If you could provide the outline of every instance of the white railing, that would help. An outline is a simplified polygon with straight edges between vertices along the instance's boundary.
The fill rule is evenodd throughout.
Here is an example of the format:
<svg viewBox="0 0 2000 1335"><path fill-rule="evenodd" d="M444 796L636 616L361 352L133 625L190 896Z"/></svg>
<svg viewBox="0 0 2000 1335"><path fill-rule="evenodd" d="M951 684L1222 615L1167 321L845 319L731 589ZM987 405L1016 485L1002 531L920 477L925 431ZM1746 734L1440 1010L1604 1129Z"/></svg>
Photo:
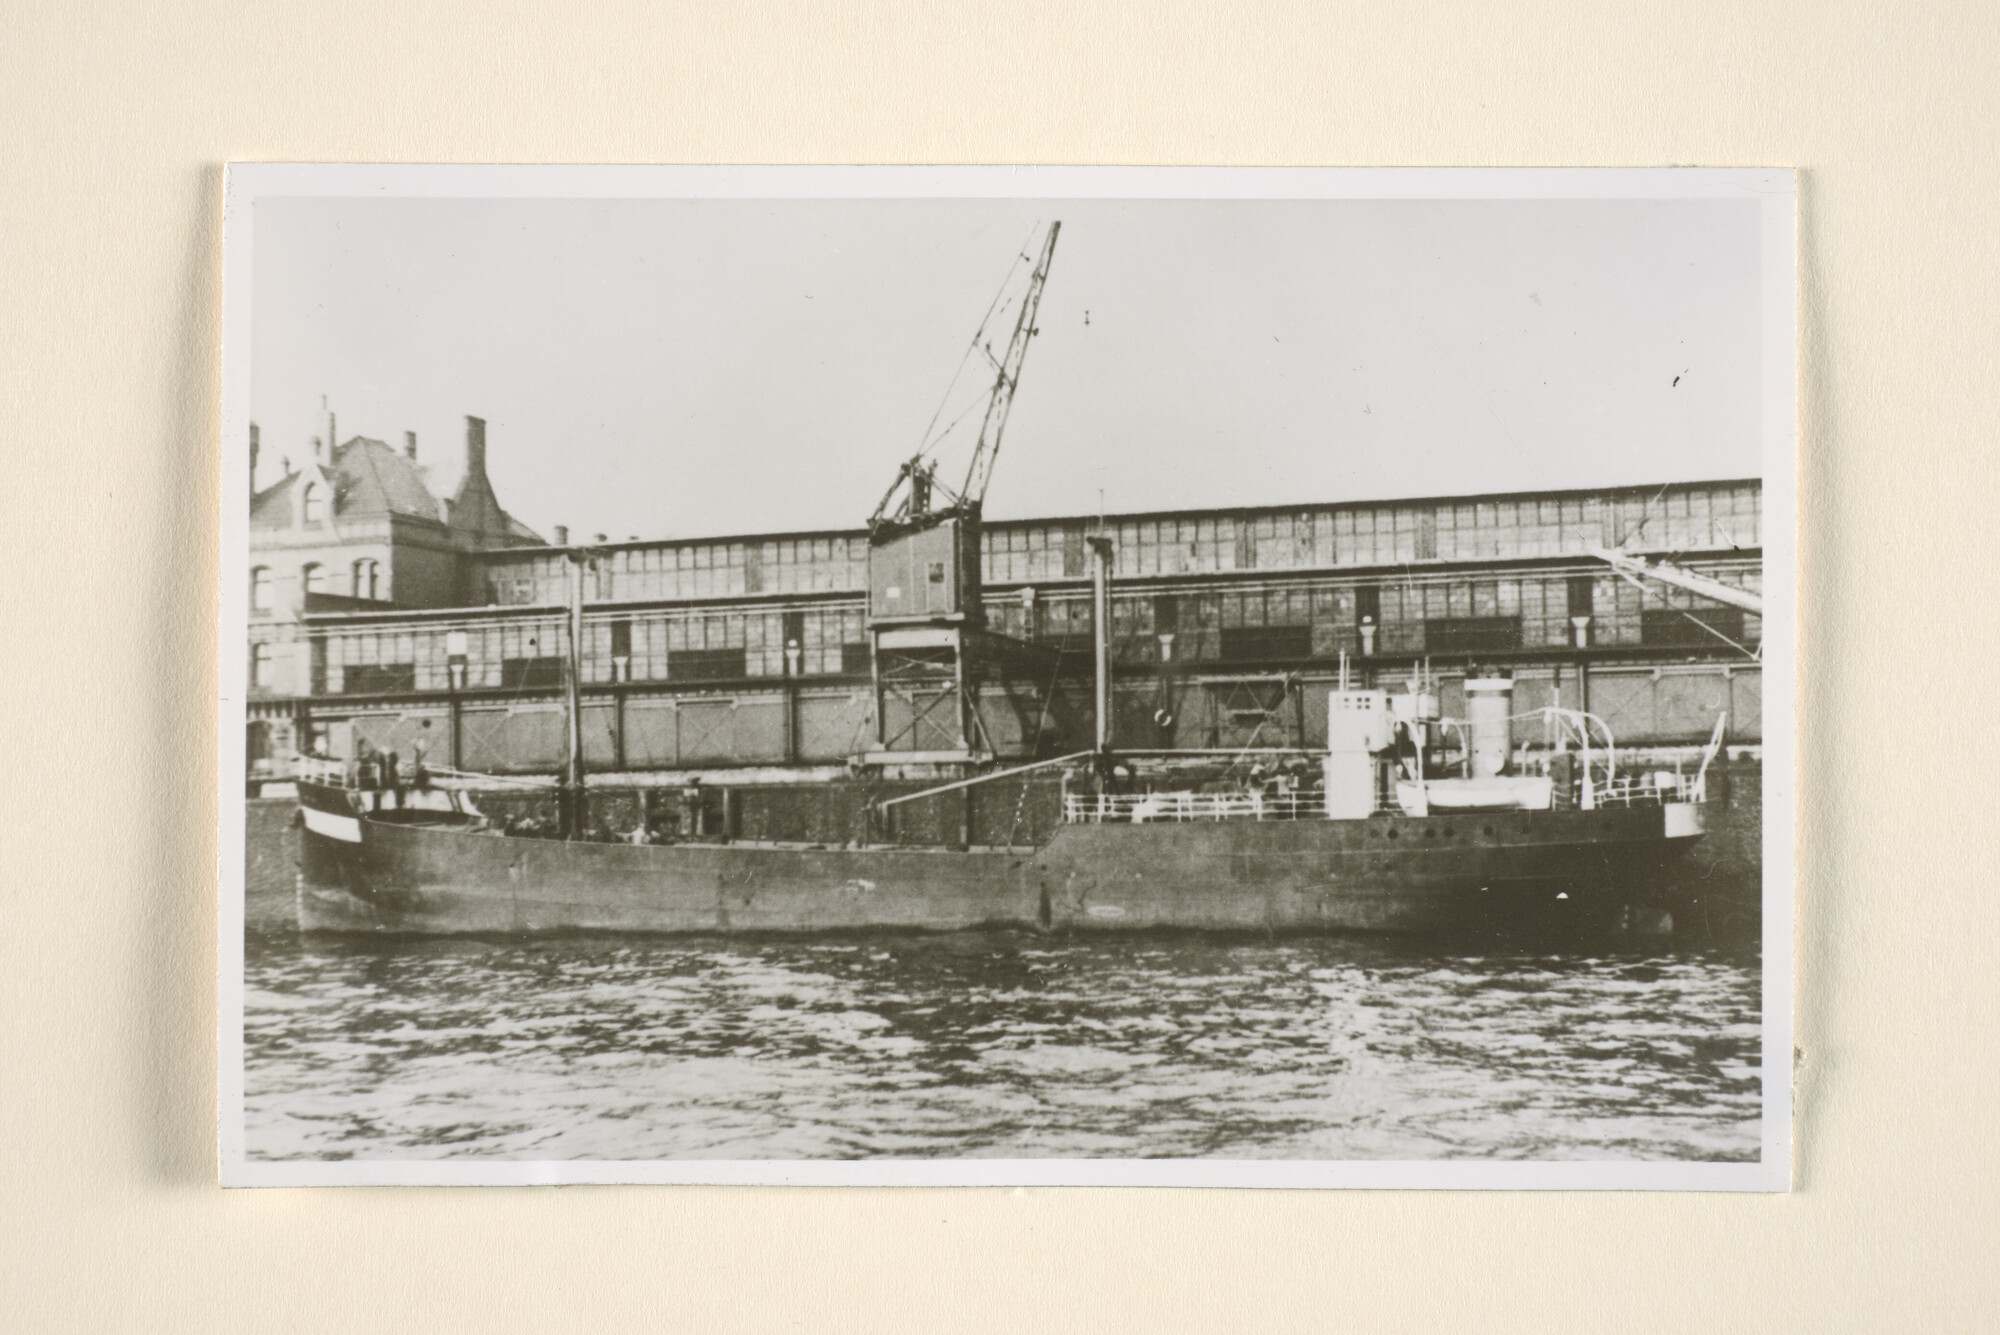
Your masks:
<svg viewBox="0 0 2000 1335"><path fill-rule="evenodd" d="M1635 775L1627 774L1599 785L1594 792L1597 806L1638 806L1702 800L1698 795L1699 782L1693 777L1667 772L1649 772Z"/></svg>
<svg viewBox="0 0 2000 1335"><path fill-rule="evenodd" d="M1555 778L1557 756L1567 755L1571 765L1568 787L1558 782L1554 801L1558 809L1588 808L1609 805L1629 806L1704 800L1703 776L1683 774L1680 770L1614 770L1603 762L1593 762L1586 768L1580 757L1575 752L1516 755L1511 773Z"/></svg>
<svg viewBox="0 0 2000 1335"><path fill-rule="evenodd" d="M465 771L446 766L406 763L398 767L397 779L401 786L412 786L421 777L426 785L450 788L488 788L499 787L538 789L556 787L559 780L545 776L511 776ZM293 765L293 777L333 787L358 790L382 787L382 768L379 761L353 761L301 755Z"/></svg>
<svg viewBox="0 0 2000 1335"><path fill-rule="evenodd" d="M1279 794L1233 793L1064 794L1062 815L1066 823L1185 823L1239 821L1326 820L1323 795L1313 790ZM1626 773L1607 779L1601 771L1591 778L1593 808L1647 806L1701 800L1699 777L1664 771ZM1392 798L1378 799L1376 814L1408 815Z"/></svg>
<svg viewBox="0 0 2000 1335"><path fill-rule="evenodd" d="M1183 823L1230 820L1280 820L1325 819L1324 799L1317 793L1297 792L1274 794L1246 793L1177 793L1141 794L1064 794L1063 815L1066 823Z"/></svg>
<svg viewBox="0 0 2000 1335"><path fill-rule="evenodd" d="M560 787L561 781L558 777L539 775L504 775L462 770L425 763L421 769L428 781L439 786L461 788L484 788L499 787L533 789L546 789Z"/></svg>
<svg viewBox="0 0 2000 1335"><path fill-rule="evenodd" d="M292 777L333 787L350 788L358 786L353 769L347 762L315 756L299 756L292 766Z"/></svg>

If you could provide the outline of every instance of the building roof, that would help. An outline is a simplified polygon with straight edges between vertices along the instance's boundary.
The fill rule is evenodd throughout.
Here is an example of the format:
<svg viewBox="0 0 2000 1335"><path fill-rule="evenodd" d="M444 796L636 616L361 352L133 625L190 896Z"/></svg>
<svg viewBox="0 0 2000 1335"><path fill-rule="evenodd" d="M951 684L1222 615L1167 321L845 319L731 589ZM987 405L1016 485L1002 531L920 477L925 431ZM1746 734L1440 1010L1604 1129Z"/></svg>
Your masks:
<svg viewBox="0 0 2000 1335"><path fill-rule="evenodd" d="M335 453L333 470L336 489L336 513L343 516L364 516L390 512L439 519L440 508L413 461L381 441L358 436L351 439Z"/></svg>
<svg viewBox="0 0 2000 1335"><path fill-rule="evenodd" d="M1059 515L1040 517L982 518L982 527L987 533L1040 528L1094 529L1098 524L1116 525L1164 521L1243 519L1326 511L1416 509L1441 506L1617 498L1646 498L1655 501L1670 493L1746 488L1762 493L1761 477L1679 480L1670 482L1496 492L1301 501L1287 504L1118 512L1095 515ZM689 547L820 539L839 540L867 538L866 526L711 534L592 543L592 547L612 550ZM481 559L497 562L532 554L498 546L479 553Z"/></svg>
<svg viewBox="0 0 2000 1335"><path fill-rule="evenodd" d="M544 539L500 508L482 474L469 475L460 485L460 504L446 521L446 511L429 487L426 474L408 455L377 439L355 436L335 450L332 465L290 474L252 496L250 511L253 528L288 528L293 522L296 489L313 471L323 472L333 490L331 514L337 518L366 518L399 513L443 523L489 538L504 537L509 545L538 545Z"/></svg>
<svg viewBox="0 0 2000 1335"><path fill-rule="evenodd" d="M268 528L287 527L292 523L292 493L300 476L296 473L287 473L280 481L253 495L250 508L250 518L252 526Z"/></svg>

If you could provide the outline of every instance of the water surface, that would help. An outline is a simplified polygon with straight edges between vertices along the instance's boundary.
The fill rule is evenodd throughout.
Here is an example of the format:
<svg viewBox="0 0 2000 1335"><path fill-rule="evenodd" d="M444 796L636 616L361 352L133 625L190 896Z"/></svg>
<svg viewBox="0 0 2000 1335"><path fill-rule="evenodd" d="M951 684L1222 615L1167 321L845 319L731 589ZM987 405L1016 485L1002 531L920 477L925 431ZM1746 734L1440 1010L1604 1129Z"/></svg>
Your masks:
<svg viewBox="0 0 2000 1335"><path fill-rule="evenodd" d="M1758 970L1754 956L1713 952L1639 954L1541 950L1484 954L1417 943L1350 938L1256 941L1177 937L1056 943L1023 932L777 940L586 938L515 942L253 943L246 966L247 1142L252 1159L866 1158L876 1156L1627 1159L1754 1160L1759 1148Z"/></svg>

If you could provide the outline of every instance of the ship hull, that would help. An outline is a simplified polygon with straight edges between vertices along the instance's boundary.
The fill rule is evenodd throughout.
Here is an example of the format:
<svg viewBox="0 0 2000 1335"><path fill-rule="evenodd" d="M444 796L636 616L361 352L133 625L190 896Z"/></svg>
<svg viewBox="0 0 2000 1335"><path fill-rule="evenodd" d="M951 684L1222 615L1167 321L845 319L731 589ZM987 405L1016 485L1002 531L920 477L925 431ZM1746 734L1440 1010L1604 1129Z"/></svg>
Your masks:
<svg viewBox="0 0 2000 1335"><path fill-rule="evenodd" d="M573 931L722 933L892 929L946 931L999 926L1074 933L1142 930L1476 932L1561 926L1619 927L1659 919L1665 871L1689 844L1687 808L1671 833L1672 808L1637 807L1585 812L1497 812L1426 818L1065 825L1039 850L816 848L748 843L639 846L508 837L447 824L409 823L355 813L343 791L303 783L299 925L306 931L411 934L507 934Z"/></svg>
<svg viewBox="0 0 2000 1335"><path fill-rule="evenodd" d="M1079 927L1294 931L1485 932L1569 927L1612 928L1657 923L1670 907L1663 893L1668 871L1693 839L1668 836L1660 806L1589 812L1493 812L1441 818L1379 817L1366 820L1257 821L1148 825L1112 824L1068 826L1040 854L1037 866L1051 891L1052 922Z"/></svg>

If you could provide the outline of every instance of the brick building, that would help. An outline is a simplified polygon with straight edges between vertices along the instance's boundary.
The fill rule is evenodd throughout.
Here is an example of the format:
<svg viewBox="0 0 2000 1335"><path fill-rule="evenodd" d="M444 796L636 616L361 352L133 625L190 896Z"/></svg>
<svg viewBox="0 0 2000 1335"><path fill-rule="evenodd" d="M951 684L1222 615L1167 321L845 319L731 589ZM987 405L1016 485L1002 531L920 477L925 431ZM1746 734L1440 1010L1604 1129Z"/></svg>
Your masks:
<svg viewBox="0 0 2000 1335"><path fill-rule="evenodd" d="M1320 745L1327 691L1344 652L1361 680L1397 684L1425 660L1442 679L1446 714L1463 714L1456 683L1472 663L1513 670L1517 713L1555 702L1599 714L1623 745L1704 741L1724 710L1732 743L1761 738L1760 617L1664 586L1638 588L1587 553L1599 546L1664 557L1730 585L1761 588L1761 487L1752 479L1645 487L1107 516L1103 525L1115 548L1111 621L1116 736L1126 746ZM299 744L342 755L361 742L483 772L551 771L562 763L566 560L501 511L485 481L483 424L469 418L467 482L448 506L432 498L410 451L351 439L328 466L291 474L253 500L252 561L268 589L252 623L252 773L279 775ZM582 655L586 760L594 770L648 775L745 767L791 772L842 764L868 748L874 696L865 614L867 536L861 529L609 544L588 577ZM1085 538L1095 519L987 522L982 549L986 625L1042 651L1046 684L989 678L976 684L977 715L991 754L1011 759L1089 744L1091 609ZM330 508L311 519L312 487L326 487Z"/></svg>
<svg viewBox="0 0 2000 1335"><path fill-rule="evenodd" d="M434 496L426 467L419 463L416 433L406 433L402 450L359 435L333 447L335 419L328 415L326 436L313 439L309 459L297 469L285 459L278 480L254 492L250 505L249 753L253 764L282 766L299 744L291 724L308 714L301 702L325 693L325 669L302 625L317 615L458 606L474 601L472 553L543 544L539 536L507 515L494 496L485 466L485 422L467 417L464 473L453 498ZM253 423L250 438L252 476L256 473L260 439Z"/></svg>

